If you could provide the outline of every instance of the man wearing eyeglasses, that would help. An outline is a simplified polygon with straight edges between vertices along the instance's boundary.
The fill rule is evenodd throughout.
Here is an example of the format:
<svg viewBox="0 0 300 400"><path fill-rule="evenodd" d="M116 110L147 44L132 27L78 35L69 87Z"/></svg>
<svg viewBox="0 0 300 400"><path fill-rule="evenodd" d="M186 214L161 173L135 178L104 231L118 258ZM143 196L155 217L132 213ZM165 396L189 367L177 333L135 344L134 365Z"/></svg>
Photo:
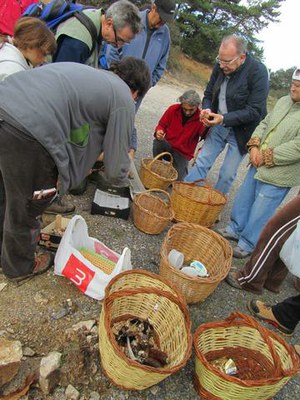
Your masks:
<svg viewBox="0 0 300 400"><path fill-rule="evenodd" d="M126 56L130 56L145 60L150 69L152 77L151 86L155 86L162 76L166 68L168 58L171 44L170 33L167 23L173 21L175 14L175 4L174 0L153 0L150 8L139 13L143 26L141 31L129 44L125 44L120 50L110 45L106 46L105 54L102 55L99 60L102 68L106 68L112 61L119 61ZM134 129L131 142L130 154L133 156L137 148L137 135L135 127ZM136 113L142 102L143 98L139 98L136 105ZM106 66L102 63L107 63Z"/></svg>
<svg viewBox="0 0 300 400"><path fill-rule="evenodd" d="M239 166L247 152L246 144L254 130L267 113L266 107L269 85L268 72L264 64L257 61L247 51L247 43L241 36L231 35L223 38L210 80L204 93L203 108L200 118L206 126L210 128L208 135L193 167L185 179L190 182L199 179L205 179L210 169L219 155L227 146L227 150L215 188L227 195L235 178Z"/></svg>
<svg viewBox="0 0 300 400"><path fill-rule="evenodd" d="M126 0L119 0L111 5L105 12L103 9L86 9L83 12L91 21L96 27L99 46L104 41L118 48L131 41L134 37L142 28L138 7ZM72 17L61 23L58 27L56 32L57 46L57 51L53 59L54 62L69 61L76 62L96 66L98 65L98 53L97 49L90 54L93 47L93 38L88 30L76 17Z"/></svg>

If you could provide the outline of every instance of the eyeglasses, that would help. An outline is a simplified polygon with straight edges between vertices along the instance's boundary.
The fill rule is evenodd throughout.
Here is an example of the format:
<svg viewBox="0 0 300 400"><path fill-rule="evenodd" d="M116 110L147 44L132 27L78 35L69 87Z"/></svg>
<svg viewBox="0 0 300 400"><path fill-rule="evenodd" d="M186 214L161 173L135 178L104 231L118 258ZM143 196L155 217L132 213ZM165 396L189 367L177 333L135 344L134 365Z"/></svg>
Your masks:
<svg viewBox="0 0 300 400"><path fill-rule="evenodd" d="M128 42L117 35L117 32L114 26L113 25L113 30L115 38L115 43L116 47L121 47Z"/></svg>
<svg viewBox="0 0 300 400"><path fill-rule="evenodd" d="M221 64L225 65L229 65L233 63L235 61L241 56L239 55L233 59L229 61L225 61L221 60L220 59L218 55L215 60L219 65Z"/></svg>

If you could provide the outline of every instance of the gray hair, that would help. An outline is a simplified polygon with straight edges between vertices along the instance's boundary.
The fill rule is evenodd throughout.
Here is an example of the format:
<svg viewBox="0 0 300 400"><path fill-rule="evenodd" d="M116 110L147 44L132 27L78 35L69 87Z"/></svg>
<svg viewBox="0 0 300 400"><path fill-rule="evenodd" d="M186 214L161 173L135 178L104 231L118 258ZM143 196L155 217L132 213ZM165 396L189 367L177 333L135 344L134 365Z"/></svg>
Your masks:
<svg viewBox="0 0 300 400"><path fill-rule="evenodd" d="M223 44L225 45L229 43L233 43L235 45L238 54L245 54L247 51L247 47L248 43L246 39L236 34L232 34L232 35L225 36L222 40L221 45Z"/></svg>
<svg viewBox="0 0 300 400"><path fill-rule="evenodd" d="M186 103L190 105L191 106L197 106L197 107L201 105L201 100L199 94L194 90L186 90L178 99L178 100L181 104Z"/></svg>
<svg viewBox="0 0 300 400"><path fill-rule="evenodd" d="M126 0L119 0L111 5L107 10L105 14L106 18L110 18L112 19L115 30L119 30L125 28L123 27L129 26L133 34L136 34L140 32L142 28L141 20L139 14L139 9L135 5L130 2Z"/></svg>

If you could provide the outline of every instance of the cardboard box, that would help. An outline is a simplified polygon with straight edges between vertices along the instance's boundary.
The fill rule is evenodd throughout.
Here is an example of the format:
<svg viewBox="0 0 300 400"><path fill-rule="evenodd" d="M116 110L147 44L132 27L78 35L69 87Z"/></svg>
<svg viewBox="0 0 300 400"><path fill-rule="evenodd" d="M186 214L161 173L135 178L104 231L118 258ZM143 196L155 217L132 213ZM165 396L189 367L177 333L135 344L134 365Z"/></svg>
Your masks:
<svg viewBox="0 0 300 400"><path fill-rule="evenodd" d="M130 198L108 193L102 190L96 189L95 195L92 203L91 214L98 214L112 217L121 218L126 220L129 218L130 210Z"/></svg>
<svg viewBox="0 0 300 400"><path fill-rule="evenodd" d="M56 231L60 231L64 232L70 220L69 218L65 218L60 215L57 215L55 221L54 221L42 229L40 233L39 245L43 247L45 247L51 250L57 250L63 235L56 233Z"/></svg>

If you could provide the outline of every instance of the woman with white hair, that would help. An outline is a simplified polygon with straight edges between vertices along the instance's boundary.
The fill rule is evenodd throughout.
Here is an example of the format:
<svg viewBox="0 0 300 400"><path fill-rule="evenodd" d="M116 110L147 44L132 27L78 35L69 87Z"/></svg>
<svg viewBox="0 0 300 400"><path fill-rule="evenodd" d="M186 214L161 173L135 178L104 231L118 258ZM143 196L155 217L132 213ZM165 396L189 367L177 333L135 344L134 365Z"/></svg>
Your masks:
<svg viewBox="0 0 300 400"><path fill-rule="evenodd" d="M174 166L178 173L178 181L183 180L188 171L188 163L193 158L195 149L199 141L205 137L206 128L200 120L200 113L201 101L198 93L194 90L187 90L178 99L179 103L171 105L164 113L155 129L153 145L153 155L154 157L163 152L168 152L172 154L174 161Z"/></svg>

